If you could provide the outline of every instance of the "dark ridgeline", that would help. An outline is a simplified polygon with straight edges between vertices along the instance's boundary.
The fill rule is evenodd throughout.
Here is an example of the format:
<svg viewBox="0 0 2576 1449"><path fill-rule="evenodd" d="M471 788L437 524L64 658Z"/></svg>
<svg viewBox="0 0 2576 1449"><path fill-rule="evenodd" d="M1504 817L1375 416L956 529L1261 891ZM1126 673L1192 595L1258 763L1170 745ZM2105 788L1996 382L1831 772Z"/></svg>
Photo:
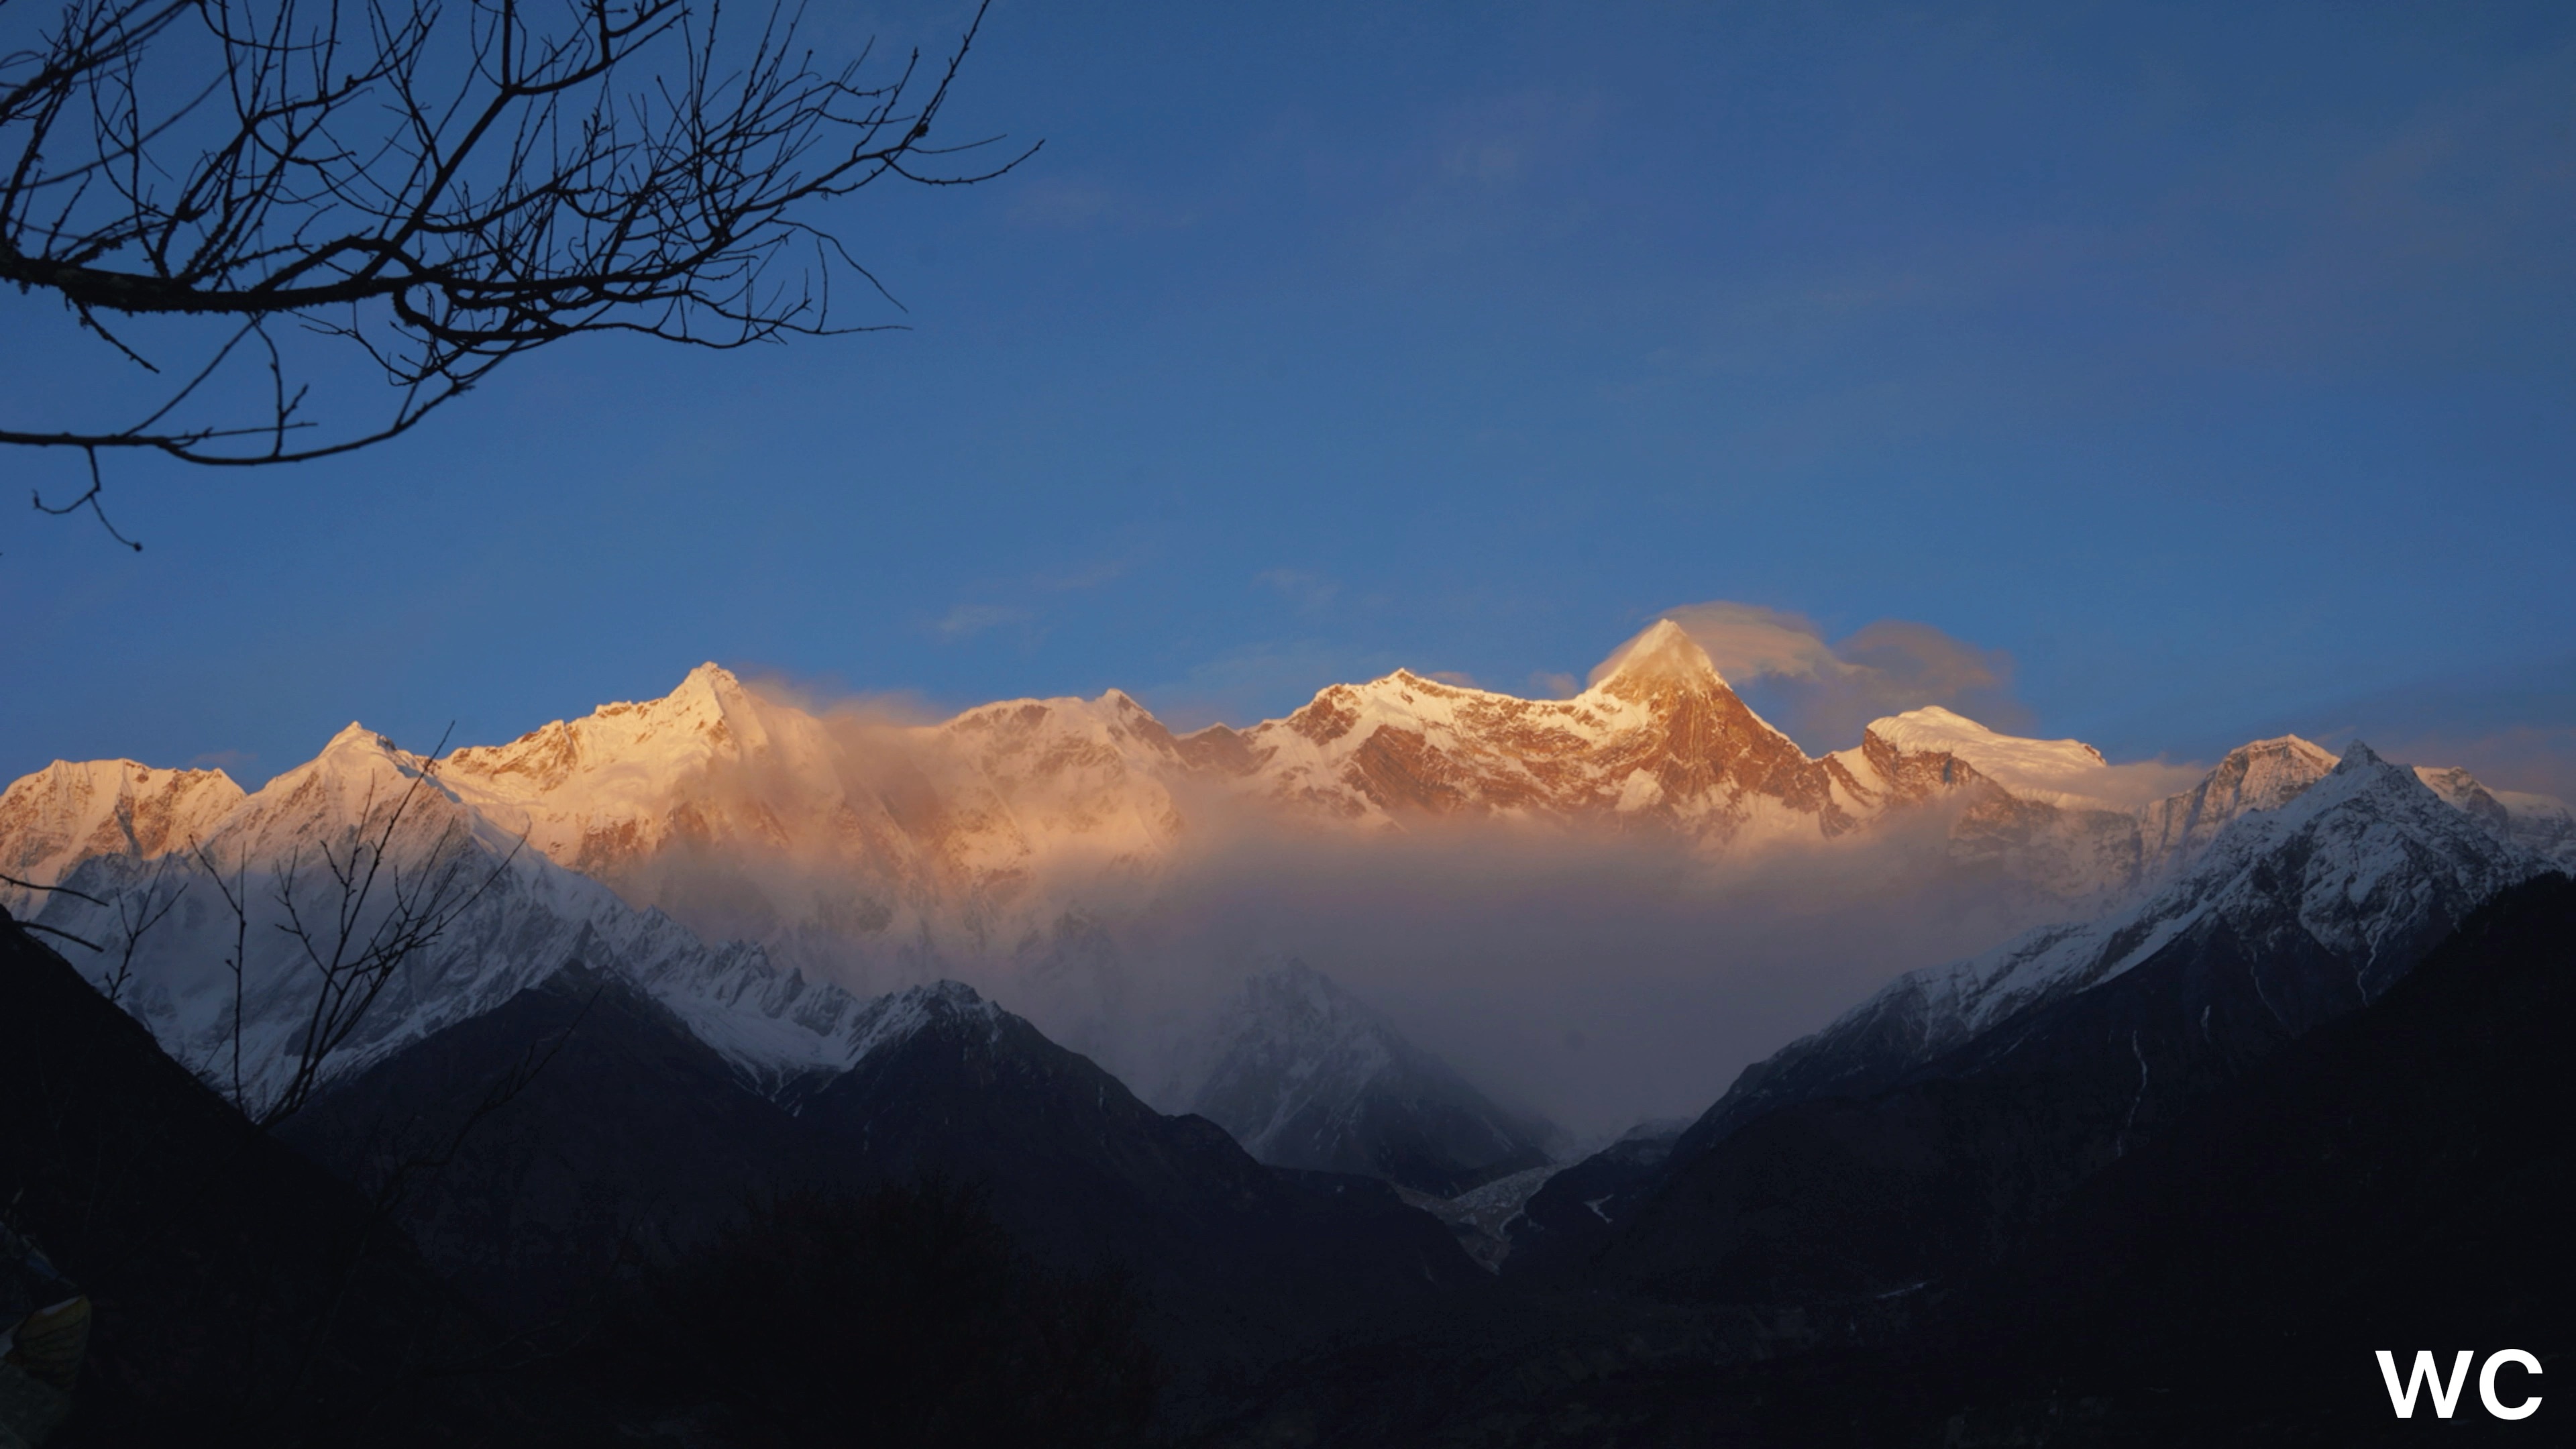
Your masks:
<svg viewBox="0 0 2576 1449"><path fill-rule="evenodd" d="M1436 1221L1403 1206L1382 1182L1325 1174L1283 1174L1259 1165L1212 1122L1155 1113L1107 1073L955 983L916 989L895 1003L904 1023L848 1073L804 1079L775 1101L759 1095L666 1009L615 976L575 965L493 1011L438 1032L340 1086L291 1126L290 1137L318 1159L371 1189L408 1162L419 1164L397 1216L428 1256L503 1323L544 1334L620 1311L629 1280L689 1260L747 1217L792 1237L793 1208L932 1181L966 1191L1042 1280L1076 1293L1113 1280L1136 1299L1135 1324L1186 1399L1207 1373L1246 1371L1379 1304L1471 1284L1483 1277Z"/></svg>
<svg viewBox="0 0 2576 1449"><path fill-rule="evenodd" d="M368 1198L254 1127L48 948L0 913L0 1211L90 1297L96 1311L70 1418L53 1444L404 1442L410 1429L431 1440L500 1407L458 1381L425 1386L415 1369L463 1363L488 1335L482 1322L381 1219Z"/></svg>
<svg viewBox="0 0 2576 1449"><path fill-rule="evenodd" d="M1750 1068L1646 1175L1605 1163L1567 1174L1534 1198L1505 1270L1530 1279L1607 1276L1667 1297L1716 1302L1796 1302L1906 1294L1987 1262L2092 1175L2162 1129L2178 1111L2287 1042L2383 993L2480 902L2543 865L2435 796L2410 772L2357 747L2289 814L2238 822L2171 885L2092 926L2031 933L2031 960L2057 962L2021 1005L1974 1032L1947 1031L1940 999L1968 988L1944 970L1907 976L1834 1024ZM1582 1184L1610 1175L1623 1184L1611 1197ZM1576 1192L1598 1211L1575 1211Z"/></svg>
<svg viewBox="0 0 2576 1449"><path fill-rule="evenodd" d="M2512 890L2478 913L2380 1001L2290 1044L2105 1170L1995 1269L1965 1285L1908 1341L1882 1357L1820 1366L1826 1376L1884 1382L1883 1423L1944 1413L1991 1441L2080 1406L2123 1442L2366 1443L2398 1431L2373 1351L2393 1349L2402 1368L2420 1350L2526 1348L2557 1370L2576 1346L2576 1273L2561 1245L2576 1198L2576 1165L2563 1115L2576 1093L2576 881L2551 875ZM2539 1421L2490 1421L2472 1396L2442 1436L2535 1442Z"/></svg>
<svg viewBox="0 0 2576 1449"><path fill-rule="evenodd" d="M2352 959L2284 930L2210 921L2108 981L2012 1015L1954 1050L1852 1095L1817 1095L1756 1111L1673 1147L1641 1137L1568 1169L1532 1201L1504 1275L1523 1293L1470 1315L1431 1304L1271 1380L1261 1403L1207 1442L1934 1444L2368 1443L2395 1425L2372 1351L2520 1347L2561 1364L2576 1324L2563 1308L2576 1281L2553 1246L2576 1194L2561 1112L2576 1078L2566 1051L2576 973L2576 884L2546 873L2459 914L2426 891L2446 936L2370 962L2390 985L2365 993ZM2446 1433L2503 1432L2472 1403Z"/></svg>
<svg viewBox="0 0 2576 1449"><path fill-rule="evenodd" d="M539 1442L802 1443L863 1424L872 1443L978 1444L1042 1423L1055 1444L1128 1442L1151 1412L1190 1414L1214 1375L1245 1373L1374 1307L1487 1282L1442 1227L1374 1180L1264 1169L1211 1122L1154 1114L1105 1073L959 986L928 987L906 999L913 1019L852 1073L804 1083L786 1106L758 1095L662 1007L615 977L578 967L377 1064L264 1135L46 948L10 922L0 946L0 1203L95 1300L98 1324L62 1444L257 1440L264 1443Z"/></svg>

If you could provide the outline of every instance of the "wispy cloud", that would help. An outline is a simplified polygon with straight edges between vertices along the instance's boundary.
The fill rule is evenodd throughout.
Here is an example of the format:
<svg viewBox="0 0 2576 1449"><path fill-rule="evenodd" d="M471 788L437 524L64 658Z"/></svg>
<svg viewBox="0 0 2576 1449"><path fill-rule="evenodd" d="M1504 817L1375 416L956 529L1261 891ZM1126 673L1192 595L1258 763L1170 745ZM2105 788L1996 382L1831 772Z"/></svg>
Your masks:
<svg viewBox="0 0 2576 1449"><path fill-rule="evenodd" d="M944 642L959 642L997 628L1028 625L1034 621L1034 615L1026 609L990 604L959 604L931 625L932 632Z"/></svg>
<svg viewBox="0 0 2576 1449"><path fill-rule="evenodd" d="M1288 600L1305 613L1316 613L1329 606L1339 592L1339 581L1329 576L1288 568L1273 568L1254 575L1254 582Z"/></svg>
<svg viewBox="0 0 2576 1449"><path fill-rule="evenodd" d="M1134 562L1131 557L1120 555L1058 571L1040 573L1029 580L1031 587L1048 592L1078 592L1098 588L1115 581L1127 574Z"/></svg>
<svg viewBox="0 0 2576 1449"><path fill-rule="evenodd" d="M2010 693L2013 664L2009 654L1968 644L1928 624L1899 620L1881 620L1833 642L1804 615L1734 601L1712 601L1669 609L1662 614L1691 633L1724 676L1812 751L1856 744L1863 727L1874 718L1927 705L1947 706L1995 728L2011 731L2027 727L2030 713ZM1591 675L1597 681L1614 662L1606 659Z"/></svg>

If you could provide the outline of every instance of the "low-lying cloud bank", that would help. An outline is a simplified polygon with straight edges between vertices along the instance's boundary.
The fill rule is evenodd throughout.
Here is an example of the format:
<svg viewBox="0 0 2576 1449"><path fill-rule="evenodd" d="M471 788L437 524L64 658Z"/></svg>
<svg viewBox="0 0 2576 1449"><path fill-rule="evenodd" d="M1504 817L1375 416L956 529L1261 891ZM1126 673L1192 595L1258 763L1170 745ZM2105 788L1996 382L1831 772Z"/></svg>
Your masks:
<svg viewBox="0 0 2576 1449"><path fill-rule="evenodd" d="M1188 1063L1165 1053L1214 998L1261 964L1300 958L1386 1012L1408 1035L1502 1098L1543 1113L1579 1135L1615 1132L1645 1118L1696 1115L1749 1063L1829 1021L1898 971L1978 950L2032 921L2029 907L1951 864L1942 848L1948 820L1930 812L1873 838L1777 850L1714 867L1650 839L1554 829L1433 828L1352 840L1237 834L1183 864L1155 908L1121 934L1130 1000L1171 1027L1116 1053L1148 1090Z"/></svg>
<svg viewBox="0 0 2576 1449"><path fill-rule="evenodd" d="M1173 802L1179 826L1157 866L1103 859L1057 861L1020 885L1036 899L1077 901L1077 910L962 947L954 933L931 951L880 917L903 883L853 878L833 819L782 820L771 848L668 849L614 883L634 901L659 905L708 939L764 939L778 958L870 994L942 975L965 980L1109 1068L1168 1111L1186 1108L1206 1024L1249 973L1296 958L1334 978L1486 1089L1585 1135L1704 1109L1745 1064L1824 1024L1896 972L1980 949L2032 920L2025 897L1952 865L1944 848L1948 817L1932 810L1846 840L1779 846L1716 862L1656 833L1485 818L1415 821L1402 831L1367 831L1291 817L1223 789L1183 785ZM907 701L798 702L830 729L843 789L884 802L897 821L927 823L968 797L974 782ZM753 810L798 788L750 768L693 786L700 799Z"/></svg>
<svg viewBox="0 0 2576 1449"><path fill-rule="evenodd" d="M995 940L987 951L843 958L833 973L854 989L880 991L932 974L961 977L1101 1061L1167 1110L1184 1108L1198 1032L1246 974L1294 957L1335 978L1485 1088L1586 1135L1704 1109L1744 1066L1829 1021L1897 973L1978 952L2058 911L1952 860L1946 815L1931 810L1840 841L1775 848L1714 862L1649 835L1485 820L1418 822L1398 833L1297 826L1221 790L1186 791L1175 803L1186 825L1159 868L1121 871L1104 862L1081 911L1055 921L1038 940ZM2028 729L2028 714L2011 698L2012 660L1920 624L1886 620L1835 640L1798 615L1722 600L1669 610L1730 680L1813 752L1855 744L1869 719L1937 703L2004 732ZM953 798L958 762L924 746L926 714L902 701L805 701L840 741L849 784L886 801L898 817L928 817ZM763 922L849 887L793 849L772 861L670 859L658 864L690 924L715 934L760 935ZM2529 763L2565 752L2566 730L2490 734L2490 750L2427 737L2422 763L2463 763L2501 787L2533 788ZM2206 765L2144 760L2092 769L2070 790L2127 809L2192 787Z"/></svg>

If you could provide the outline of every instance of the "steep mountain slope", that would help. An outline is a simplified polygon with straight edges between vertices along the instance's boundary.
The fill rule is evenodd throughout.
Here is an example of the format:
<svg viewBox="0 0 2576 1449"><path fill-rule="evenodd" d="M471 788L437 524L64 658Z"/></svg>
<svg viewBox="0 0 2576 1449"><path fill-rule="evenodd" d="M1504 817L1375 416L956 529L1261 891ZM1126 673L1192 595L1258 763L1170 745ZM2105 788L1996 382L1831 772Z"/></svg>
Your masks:
<svg viewBox="0 0 2576 1449"><path fill-rule="evenodd" d="M1563 1281L1575 1278L1610 1242L1615 1224L1626 1221L1662 1179L1665 1166L1688 1121L1670 1120L1640 1124L1606 1147L1551 1175L1528 1197L1518 1217L1502 1226L1510 1247L1503 1260L1516 1281Z"/></svg>
<svg viewBox="0 0 2576 1449"><path fill-rule="evenodd" d="M2475 818L2500 837L2568 868L2576 868L2576 814L2565 802L2540 794L2489 789L2464 769L2419 767L2415 773L2438 796Z"/></svg>
<svg viewBox="0 0 2576 1449"><path fill-rule="evenodd" d="M2132 1442L2367 1442L2394 1427L2372 1353L2386 1347L2523 1346L2554 1368L2574 1345L2564 1305L2576 1285L2565 1255L2547 1251L2576 1189L2576 1161L2555 1116L2576 1082L2563 1042L2576 1026L2576 882L2550 875L2506 892L2477 913L2380 1000L2288 1047L2104 1173L2000 1269L1974 1283L1872 1376L1899 1389L1881 1403L1918 1421L1961 1419L1969 1433L1994 1433L2090 1397ZM2446 1437L2476 1437L2483 1414L2467 1405Z"/></svg>
<svg viewBox="0 0 2576 1449"><path fill-rule="evenodd" d="M1188 910L1189 864L1210 840L1409 830L1427 822L1570 838L1610 829L1715 868L1773 845L1860 840L1913 819L1937 826L1888 838L1940 840L1971 892L2002 882L2059 914L2092 911L2184 872L2231 819L2283 804L2323 773L2323 752L2292 738L2236 750L2194 790L2133 809L2118 806L2140 778L2076 742L2017 740L1937 708L1877 720L1856 748L1812 759L1745 707L1683 630L1665 621L1638 635L1575 699L1527 701L1398 674L1328 689L1285 720L1176 738L1128 696L999 702L930 726L801 709L702 665L664 700L615 705L434 766L353 724L313 759L245 797L219 773L57 763L0 796L0 857L35 884L69 883L108 904L17 890L37 920L108 948L84 969L129 974L116 991L183 1061L229 1078L237 1025L251 1095L278 1089L264 1071L303 1058L316 972L282 924L286 883L322 954L368 945L404 896L437 920L436 939L408 959L354 1034L325 1044L327 1075L503 1002L531 982L526 963L578 955L635 978L766 1089L849 1062L845 1033L860 1000L951 974L986 981L1056 1035L1131 1070L1157 1070L1131 1046L1142 965L1129 954L1158 911ZM2454 803L2520 844L2576 851L2576 827L2544 801L2495 795L2461 772L2426 772ZM342 941L331 870L368 851L398 805L406 813L373 891ZM248 902L238 1003L227 893ZM128 928L174 897L179 903L125 962ZM2018 896L2017 919L2047 918Z"/></svg>
<svg viewBox="0 0 2576 1449"><path fill-rule="evenodd" d="M1193 1110L1224 1127L1256 1157L1271 1165L1371 1175L1442 1199L1501 1177L1545 1164L1554 1131L1547 1124L1497 1106L1433 1056L1413 1045L1384 1018L1302 961L1252 976L1221 1017L1213 1039L1216 1061L1191 1096Z"/></svg>
<svg viewBox="0 0 2576 1449"><path fill-rule="evenodd" d="M955 982L906 991L886 1005L884 1039L854 1067L796 1101L799 1120L820 1134L846 1169L878 1180L934 1172L988 1185L995 1214L1043 1255L1083 1267L1104 1258L1132 1269L1161 1319L1154 1337L1167 1354L1195 1361L1269 1356L1370 1306L1468 1285L1484 1277L1436 1220L1405 1207L1382 1182L1328 1174L1283 1174L1260 1165L1219 1127L1201 1117L1157 1114L1106 1073Z"/></svg>
<svg viewBox="0 0 2576 1449"><path fill-rule="evenodd" d="M1086 1273L1108 1264L1134 1276L1150 1308L1149 1330L1167 1357L1191 1367L1275 1354L1369 1304L1441 1290L1482 1277L1436 1221L1402 1206L1384 1185L1353 1178L1283 1176L1256 1163L1210 1122L1154 1113L1105 1073L958 983L939 983L867 1002L851 1022L849 1066L799 1079L778 1101L761 1096L677 1017L621 975L574 962L552 972L495 1010L449 1026L341 1083L291 1126L297 1143L369 1187L409 1169L400 1217L428 1254L512 1322L528 1326L580 1315L621 1251L683 1249L742 1215L754 1198L807 1187L853 1189L932 1176L976 1186L1015 1240L1047 1262Z"/></svg>
<svg viewBox="0 0 2576 1449"><path fill-rule="evenodd" d="M1880 804L1880 791L1835 762L1814 760L1742 704L1695 642L1667 620L1631 641L1594 685L1570 700L1528 700L1435 682L1403 671L1366 684L1333 686L1292 715L1238 732L1218 727L1187 738L1183 744L1264 798L1355 821L1398 823L1410 817L1469 813L1607 820L1669 828L1696 842L1721 846L1744 834L1840 835Z"/></svg>
<svg viewBox="0 0 2576 1449"><path fill-rule="evenodd" d="M1603 1291L1499 1296L1443 1318L1392 1317L1372 1334L1274 1374L1211 1445L1695 1445L1790 1446L2023 1445L2347 1445L2431 1441L2531 1443L2547 1437L2547 1383L2507 1370L2501 1397L2545 1396L2537 1419L2505 1423L2487 1418L2470 1383L2452 1419L2420 1404L2412 1422L2394 1419L2373 1351L2456 1350L2520 1344L2554 1371L2570 1351L2567 1254L2552 1252L2576 1173L2557 1115L2572 1085L2564 1041L2576 1025L2576 885L2543 876L2485 906L2382 998L2289 1044L2120 1158L1988 1267L1948 1285L1859 1304L1814 1299L1776 1312L1649 1303Z"/></svg>
<svg viewBox="0 0 2576 1449"><path fill-rule="evenodd" d="M2280 810L2248 815L2224 831L2192 874L2135 909L2052 942L1919 977L1822 1035L1754 1069L1682 1139L1658 1184L1601 1256L1604 1272L1666 1292L1771 1301L1800 1296L1899 1292L1976 1267L2085 1180L2283 1043L2378 998L2478 904L2547 868L2435 798L2412 773L2353 746L2330 778Z"/></svg>
<svg viewBox="0 0 2576 1449"><path fill-rule="evenodd" d="M2290 1032L2382 992L2428 944L2483 899L2539 870L2541 862L2426 790L2412 773L2354 745L2323 783L2292 795L2285 783L2245 788L2264 774L2261 745L2237 752L2194 794L2195 810L2158 813L2183 821L2175 836L2186 837L2223 812L2230 820L2177 879L2134 904L2092 921L2046 926L1969 960L1907 973L1816 1035L1801 1040L1748 1070L1684 1140L1685 1154L1713 1141L1736 1124L1791 1102L1829 1094L1850 1095L1884 1087L2023 1011L2072 995L2145 962L2177 941L2204 940L2221 927L2263 952L2330 958L2340 978L2327 1000L2315 997L2328 983L2305 984L2274 1007ZM2285 796L2275 809L2252 803Z"/></svg>
<svg viewBox="0 0 2576 1449"><path fill-rule="evenodd" d="M210 1081L240 1080L242 1098L254 1106L275 1101L313 1045L324 1081L358 1069L432 1033L495 1008L574 955L623 971L685 1018L747 1076L774 1086L799 1073L847 1065L846 1029L860 1002L845 991L773 968L755 947L712 951L664 916L631 908L605 887L529 851L445 787L422 760L353 725L312 761L282 775L198 831L196 848L173 853L149 837L82 858L63 879L88 897L49 892L36 919L102 947L82 964L177 1057ZM336 963L340 980L375 992L359 1013L360 995L340 996L345 1034L314 1031L327 973ZM134 936L128 957L128 932L166 903L174 907Z"/></svg>
<svg viewBox="0 0 2576 1449"><path fill-rule="evenodd" d="M0 1212L92 1298L96 1312L65 1443L217 1443L361 1438L374 1443L451 1442L462 1380L425 1384L411 1368L425 1359L460 1359L470 1348L459 1305L398 1239L382 1231L363 1196L252 1126L159 1049L148 1033L99 996L63 959L0 914Z"/></svg>
<svg viewBox="0 0 2576 1449"><path fill-rule="evenodd" d="M2129 808L2111 798L2131 787L2094 750L2075 741L2034 741L2002 736L1942 709L1923 709L1872 722L1859 755L1887 755L1918 775L1932 762L1974 770L1991 786L1972 792L1949 833L1950 856L1962 865L1989 868L2040 898L2100 908L2187 868L2229 822L2250 811L2278 808L2323 777L2336 763L2333 754L2295 735L2253 742L2233 750L2191 789Z"/></svg>
<svg viewBox="0 0 2576 1449"><path fill-rule="evenodd" d="M803 1185L826 1176L817 1146L787 1110L760 1094L673 1013L626 978L574 957L488 1011L444 1026L341 1080L281 1129L285 1139L362 1190L392 1202L396 1222L441 1271L515 1332L581 1316L591 1308L621 1250L632 1244L666 1251L701 1241L742 1212L751 1195Z"/></svg>

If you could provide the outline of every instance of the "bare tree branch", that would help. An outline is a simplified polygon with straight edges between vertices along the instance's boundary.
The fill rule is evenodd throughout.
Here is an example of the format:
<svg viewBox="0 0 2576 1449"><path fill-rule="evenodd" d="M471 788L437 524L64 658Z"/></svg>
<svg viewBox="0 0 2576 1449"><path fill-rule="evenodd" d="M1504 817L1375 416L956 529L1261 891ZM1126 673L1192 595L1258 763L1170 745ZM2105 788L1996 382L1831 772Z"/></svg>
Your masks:
<svg viewBox="0 0 2576 1449"><path fill-rule="evenodd" d="M47 885L0 873L0 884L27 890L58 893L67 895L104 909L109 903L98 897L65 885L57 884Z"/></svg>
<svg viewBox="0 0 2576 1449"><path fill-rule="evenodd" d="M833 314L832 272L848 270L879 300L894 301L825 224L824 205L887 178L931 187L970 184L1005 174L1037 149L997 153L994 139L931 147L927 141L984 19L980 8L945 61L927 66L917 51L876 74L867 55L833 68L798 41L797 15L778 10L744 30L707 0L71 0L31 47L0 56L0 282L57 296L85 331L151 376L170 321L225 324L156 409L119 427L0 426L0 445L83 450L91 466L89 491L46 512L101 511L100 450L140 450L207 466L259 466L328 457L401 435L519 354L580 333L627 332L721 350L793 336L876 330ZM357 423L309 415L307 377L346 367L333 352L363 360L390 389L383 410ZM264 403L244 402L251 381L211 388L242 366L265 367ZM161 319L150 342L108 325L109 318ZM291 350L269 326L292 323Z"/></svg>

